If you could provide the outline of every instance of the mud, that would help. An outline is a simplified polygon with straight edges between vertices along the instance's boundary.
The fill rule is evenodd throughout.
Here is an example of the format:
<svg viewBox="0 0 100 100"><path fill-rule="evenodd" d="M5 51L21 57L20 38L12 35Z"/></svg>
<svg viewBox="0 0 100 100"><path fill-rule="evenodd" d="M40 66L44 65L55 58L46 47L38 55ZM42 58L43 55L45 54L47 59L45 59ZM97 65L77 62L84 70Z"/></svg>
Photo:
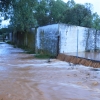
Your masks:
<svg viewBox="0 0 100 100"><path fill-rule="evenodd" d="M95 71L92 67L87 67L80 65L69 64L69 63L61 61L55 59L51 59L51 61L49 64L47 59L42 60L40 59L35 59L34 56L35 55L25 54L22 49L14 48L10 45L4 43L0 43L0 100L100 100L100 73L99 69Z"/></svg>

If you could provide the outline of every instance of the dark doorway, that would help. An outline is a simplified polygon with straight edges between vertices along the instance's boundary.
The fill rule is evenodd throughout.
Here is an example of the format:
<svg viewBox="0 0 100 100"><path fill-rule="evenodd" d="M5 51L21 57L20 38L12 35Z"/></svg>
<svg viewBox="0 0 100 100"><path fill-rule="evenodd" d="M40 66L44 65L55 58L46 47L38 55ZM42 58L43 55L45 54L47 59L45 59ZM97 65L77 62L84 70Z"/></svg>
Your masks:
<svg viewBox="0 0 100 100"><path fill-rule="evenodd" d="M57 57L59 53L59 46L60 40L60 36L58 36L57 39Z"/></svg>

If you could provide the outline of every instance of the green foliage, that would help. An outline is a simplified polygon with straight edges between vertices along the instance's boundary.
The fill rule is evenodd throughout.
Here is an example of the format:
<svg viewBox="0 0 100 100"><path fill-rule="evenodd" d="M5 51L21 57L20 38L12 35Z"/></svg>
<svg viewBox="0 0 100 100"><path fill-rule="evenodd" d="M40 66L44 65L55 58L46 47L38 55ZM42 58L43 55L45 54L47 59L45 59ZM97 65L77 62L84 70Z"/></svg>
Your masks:
<svg viewBox="0 0 100 100"><path fill-rule="evenodd" d="M16 2L15 2L13 6L13 16L11 18L11 25L13 26L15 31L27 32L30 31L31 27L34 27L36 24L36 20L34 18L34 12L33 14L35 4L35 0L34 1L30 0L25 1L27 0L20 0Z"/></svg>
<svg viewBox="0 0 100 100"><path fill-rule="evenodd" d="M64 3L64 2L60 0L55 0L57 1L53 0L41 0L37 5L35 11L36 9L35 15L35 19L36 17L39 26L41 26L54 23L58 23L63 21L63 16L62 16L65 11L66 7L66 3Z"/></svg>
<svg viewBox="0 0 100 100"><path fill-rule="evenodd" d="M30 54L34 54L36 52L34 50L29 48L26 46L16 46L18 47L26 51L25 52L25 53Z"/></svg>
<svg viewBox="0 0 100 100"><path fill-rule="evenodd" d="M36 54L35 57L36 58L43 59L47 59L52 57L49 55L40 54Z"/></svg>
<svg viewBox="0 0 100 100"><path fill-rule="evenodd" d="M94 29L100 30L100 16L96 13L94 13L93 16L93 28L96 28Z"/></svg>
<svg viewBox="0 0 100 100"><path fill-rule="evenodd" d="M49 21L51 21L48 23L56 23L63 22L64 17L63 19L64 16L63 15L66 10L66 5L63 1L59 0L54 1L56 0L51 0L50 4L49 2L50 10L49 15L50 13L49 17Z"/></svg>
<svg viewBox="0 0 100 100"><path fill-rule="evenodd" d="M11 41L6 41L6 43L14 45Z"/></svg>
<svg viewBox="0 0 100 100"><path fill-rule="evenodd" d="M33 50L29 50L25 52L28 54L34 54L36 52Z"/></svg>
<svg viewBox="0 0 100 100"><path fill-rule="evenodd" d="M67 5L68 8L73 8L76 4L74 0L68 0Z"/></svg>
<svg viewBox="0 0 100 100"><path fill-rule="evenodd" d="M8 9L10 4L11 4L11 1L13 0L0 0L0 11L4 11Z"/></svg>
<svg viewBox="0 0 100 100"><path fill-rule="evenodd" d="M71 24L77 25L80 26L91 27L92 17L92 15L91 10L84 6L85 5L80 4L76 4L72 6L70 7L72 8L68 8L66 11L65 16L65 22Z"/></svg>
<svg viewBox="0 0 100 100"><path fill-rule="evenodd" d="M39 26L42 26L48 24L48 18L49 8L48 4L46 0L42 0L39 2L37 2L37 4L35 8L35 12L34 16L35 14L35 19L36 19Z"/></svg>
<svg viewBox="0 0 100 100"><path fill-rule="evenodd" d="M8 28L1 28L0 30L0 34L7 33L8 33Z"/></svg>
<svg viewBox="0 0 100 100"><path fill-rule="evenodd" d="M8 33L8 28L3 28L1 29L0 30L0 34L3 40L4 43L5 41L5 37Z"/></svg>

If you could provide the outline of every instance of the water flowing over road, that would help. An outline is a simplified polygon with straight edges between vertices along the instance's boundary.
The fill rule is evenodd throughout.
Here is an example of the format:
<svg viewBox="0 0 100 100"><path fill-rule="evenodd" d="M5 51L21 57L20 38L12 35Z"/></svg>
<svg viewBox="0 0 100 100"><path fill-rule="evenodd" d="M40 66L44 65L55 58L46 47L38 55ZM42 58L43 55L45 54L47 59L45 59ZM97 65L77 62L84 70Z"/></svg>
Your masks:
<svg viewBox="0 0 100 100"><path fill-rule="evenodd" d="M48 63L46 58L43 60L34 58L34 56L30 54L25 54L22 50L18 48L14 48L10 45L2 42L0 44L0 100L100 100L100 73L99 69L95 71L94 71L92 67L87 67L80 65L70 65L69 63L60 61L55 59L51 59L51 62Z"/></svg>

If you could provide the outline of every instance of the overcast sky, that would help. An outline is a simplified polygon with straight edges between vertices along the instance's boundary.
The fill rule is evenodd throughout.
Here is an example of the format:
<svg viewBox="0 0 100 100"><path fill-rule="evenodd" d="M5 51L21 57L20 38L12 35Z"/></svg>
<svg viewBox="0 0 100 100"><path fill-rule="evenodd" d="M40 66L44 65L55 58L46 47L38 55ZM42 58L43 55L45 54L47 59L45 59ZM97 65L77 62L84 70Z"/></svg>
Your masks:
<svg viewBox="0 0 100 100"><path fill-rule="evenodd" d="M100 17L100 8L99 10L100 6L100 0L73 0L77 3L82 3L80 4L91 3L93 6L93 12L97 12ZM62 0L66 2L69 0Z"/></svg>

